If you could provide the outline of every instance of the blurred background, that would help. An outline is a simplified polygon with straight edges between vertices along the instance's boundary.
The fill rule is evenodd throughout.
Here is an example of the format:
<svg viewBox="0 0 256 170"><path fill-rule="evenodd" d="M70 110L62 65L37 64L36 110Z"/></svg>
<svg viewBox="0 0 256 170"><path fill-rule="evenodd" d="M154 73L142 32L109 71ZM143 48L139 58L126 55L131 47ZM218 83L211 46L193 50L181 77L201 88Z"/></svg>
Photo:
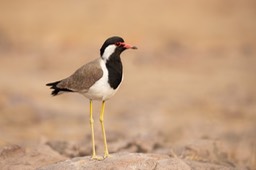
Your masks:
<svg viewBox="0 0 256 170"><path fill-rule="evenodd" d="M77 94L69 94L52 97L46 83L67 77L83 64L99 56L99 50L103 42L109 37L115 35L123 37L127 43L135 45L140 49L127 51L122 56L124 68L124 81L118 92L106 105L105 124L111 152L121 151L128 148L133 152L156 152L157 147L162 152L167 152L171 149L175 154L189 159L193 159L237 166L256 167L256 35L256 0L196 0L118 1L46 0L42 1L24 0L0 0L0 144L12 143L28 147L43 141L54 147L55 142L65 142L68 146L72 142L87 147L84 155L90 154L89 101L85 98ZM103 151L100 125L97 120L95 124L97 144L99 152ZM100 103L94 101L94 117L96 121L99 117ZM131 148L131 144L138 149Z"/></svg>

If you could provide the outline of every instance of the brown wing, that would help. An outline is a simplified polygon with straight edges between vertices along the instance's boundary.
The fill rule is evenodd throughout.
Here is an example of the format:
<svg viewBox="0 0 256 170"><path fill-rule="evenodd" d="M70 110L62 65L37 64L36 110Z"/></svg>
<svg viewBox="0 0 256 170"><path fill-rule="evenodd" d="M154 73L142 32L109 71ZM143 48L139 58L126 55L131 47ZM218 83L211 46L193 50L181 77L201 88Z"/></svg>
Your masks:
<svg viewBox="0 0 256 170"><path fill-rule="evenodd" d="M75 92L85 92L98 80L103 76L103 72L100 66L100 59L97 59L93 61L85 65L84 65L80 68L74 73L69 77L60 81L57 85L58 88L71 90Z"/></svg>

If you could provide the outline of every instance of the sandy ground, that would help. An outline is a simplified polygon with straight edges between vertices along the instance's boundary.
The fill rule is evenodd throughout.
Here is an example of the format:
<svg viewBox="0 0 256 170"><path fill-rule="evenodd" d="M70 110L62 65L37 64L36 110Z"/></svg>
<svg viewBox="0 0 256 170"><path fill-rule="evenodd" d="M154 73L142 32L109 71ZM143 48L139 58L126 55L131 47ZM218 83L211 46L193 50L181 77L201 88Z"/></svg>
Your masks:
<svg viewBox="0 0 256 170"><path fill-rule="evenodd" d="M230 166L239 168L256 169L256 66L256 44L255 1L202 1L198 0L190 1L167 1L147 2L149 7L145 7L145 0L136 3L119 1L107 2L57 1L50 3L46 1L38 2L27 0L25 1L0 1L0 134L0 146L2 157L7 146L17 145L14 153L26 152L19 147L27 149L35 149L42 145L47 148L43 155L48 153L52 155L59 154L54 161L44 162L46 164L71 157L90 155L91 148L89 121L89 101L78 94L71 94L52 97L46 83L64 78L72 73L83 64L99 56L99 49L103 41L110 35L121 35L129 42L139 47L138 51L126 51L122 56L125 74L124 81L118 92L111 100L107 101L105 122L110 152L117 152L126 151L133 152L174 154L184 159ZM102 154L103 150L100 123L96 121L96 139L98 152ZM99 118L100 102L94 102L94 115L96 120ZM4 158L3 165L8 164L8 155ZM38 160L33 164L40 164Z"/></svg>

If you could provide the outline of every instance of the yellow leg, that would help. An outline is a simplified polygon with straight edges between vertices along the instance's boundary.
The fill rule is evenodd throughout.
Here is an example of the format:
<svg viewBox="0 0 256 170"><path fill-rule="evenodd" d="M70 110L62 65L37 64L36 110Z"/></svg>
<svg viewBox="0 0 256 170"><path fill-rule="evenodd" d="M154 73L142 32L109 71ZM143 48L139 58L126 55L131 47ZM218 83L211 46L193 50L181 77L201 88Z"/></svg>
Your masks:
<svg viewBox="0 0 256 170"><path fill-rule="evenodd" d="M90 100L90 125L91 129L92 143L92 159L96 159L99 160L100 159L96 154L95 146L94 133L94 124L93 115L92 104L92 100Z"/></svg>
<svg viewBox="0 0 256 170"><path fill-rule="evenodd" d="M106 158L110 156L108 150L106 136L104 125L104 114L105 104L105 100L104 102L103 100L102 105L100 116L100 120L102 131L104 143L104 158Z"/></svg>

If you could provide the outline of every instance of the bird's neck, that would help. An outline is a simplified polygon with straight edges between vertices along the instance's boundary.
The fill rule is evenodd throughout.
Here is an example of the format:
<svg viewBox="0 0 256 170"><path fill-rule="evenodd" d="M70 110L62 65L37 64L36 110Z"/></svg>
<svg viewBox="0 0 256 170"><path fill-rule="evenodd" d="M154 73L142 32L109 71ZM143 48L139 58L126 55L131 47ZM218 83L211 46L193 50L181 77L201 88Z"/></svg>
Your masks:
<svg viewBox="0 0 256 170"><path fill-rule="evenodd" d="M120 55L118 55L114 53L108 58L109 59L105 61L106 66L108 71L109 83L112 88L115 89L119 86L122 80L123 70L123 68L121 60Z"/></svg>

